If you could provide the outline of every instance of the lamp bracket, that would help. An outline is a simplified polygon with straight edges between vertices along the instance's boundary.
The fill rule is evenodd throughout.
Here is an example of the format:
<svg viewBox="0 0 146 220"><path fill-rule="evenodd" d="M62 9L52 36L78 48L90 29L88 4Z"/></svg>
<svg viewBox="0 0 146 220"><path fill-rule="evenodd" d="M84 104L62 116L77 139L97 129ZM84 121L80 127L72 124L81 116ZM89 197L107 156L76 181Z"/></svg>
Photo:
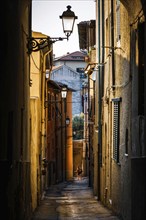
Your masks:
<svg viewBox="0 0 146 220"><path fill-rule="evenodd" d="M63 41L65 38L67 41L69 36L67 34L67 37L47 37L43 38L45 37L40 38L42 37L34 38L32 37L28 38L27 49L28 49L28 53L31 54L31 52L36 52L47 47L51 48L50 47L51 45L57 41Z"/></svg>

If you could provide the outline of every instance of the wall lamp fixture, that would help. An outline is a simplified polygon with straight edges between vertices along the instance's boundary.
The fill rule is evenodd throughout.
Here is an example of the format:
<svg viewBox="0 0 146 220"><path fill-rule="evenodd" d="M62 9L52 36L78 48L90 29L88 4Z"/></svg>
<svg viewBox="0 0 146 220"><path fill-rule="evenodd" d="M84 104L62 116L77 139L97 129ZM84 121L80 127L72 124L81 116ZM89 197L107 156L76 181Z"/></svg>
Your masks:
<svg viewBox="0 0 146 220"><path fill-rule="evenodd" d="M93 62L87 64L87 65L84 70L84 73L90 75L95 71L93 70L98 70L100 66L103 66L108 62L106 61L102 63L93 63L95 62L91 63Z"/></svg>
<svg viewBox="0 0 146 220"><path fill-rule="evenodd" d="M85 69L84 70L85 74L87 74L91 75L94 70L94 69L97 64L98 63L88 63Z"/></svg>
<svg viewBox="0 0 146 220"><path fill-rule="evenodd" d="M35 52L45 48L46 47L51 47L49 46L57 41L63 41L65 39L69 40L69 37L73 31L75 20L76 19L78 18L72 10L71 12L71 7L69 4L67 7L67 10L63 12L63 13L60 17L60 19L62 19L63 32L65 33L66 37L52 37L52 38L48 36L40 38L34 38L32 37L28 38L27 49L28 47L28 53L31 54L31 52Z"/></svg>
<svg viewBox="0 0 146 220"><path fill-rule="evenodd" d="M69 125L70 123L70 119L68 115L66 118L66 125Z"/></svg>
<svg viewBox="0 0 146 220"><path fill-rule="evenodd" d="M63 87L61 91L61 96L62 98L66 98L67 94L67 88L65 87Z"/></svg>

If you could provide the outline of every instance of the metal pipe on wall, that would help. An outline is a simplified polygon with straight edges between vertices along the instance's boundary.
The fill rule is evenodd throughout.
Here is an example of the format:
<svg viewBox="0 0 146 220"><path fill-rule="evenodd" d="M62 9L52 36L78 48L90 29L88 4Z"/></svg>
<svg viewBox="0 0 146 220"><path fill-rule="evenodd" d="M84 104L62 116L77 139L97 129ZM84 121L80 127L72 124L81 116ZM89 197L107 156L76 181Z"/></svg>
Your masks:
<svg viewBox="0 0 146 220"><path fill-rule="evenodd" d="M98 71L98 127L99 131L98 134L98 200L100 200L101 186L101 182L100 184L101 178L100 169L102 165L102 125L101 120L102 99L104 88L104 66L99 66ZM98 0L98 62L100 63L104 63L104 0L100 1L101 0ZM100 48L102 48L102 54L101 52Z"/></svg>
<svg viewBox="0 0 146 220"><path fill-rule="evenodd" d="M98 130L99 128L98 135L98 176L97 180L98 186L97 194L98 196L98 200L100 200L100 178L101 180L100 175L100 165L101 149L100 145L101 143L101 125L100 127L101 121L101 95L100 82L101 77L100 76L101 72L101 68L99 65L98 69L97 76L98 81L97 79L98 87ZM100 64L100 49L101 45L100 38L100 18L101 14L100 7L100 0L98 0L98 43L97 41L98 47L97 45L98 49L98 52L97 50L98 56L98 61Z"/></svg>
<svg viewBox="0 0 146 220"><path fill-rule="evenodd" d="M115 1L111 0L111 48L114 48L114 2ZM112 49L112 86L116 85L115 84L115 62L114 49ZM113 89L114 91L114 86Z"/></svg>

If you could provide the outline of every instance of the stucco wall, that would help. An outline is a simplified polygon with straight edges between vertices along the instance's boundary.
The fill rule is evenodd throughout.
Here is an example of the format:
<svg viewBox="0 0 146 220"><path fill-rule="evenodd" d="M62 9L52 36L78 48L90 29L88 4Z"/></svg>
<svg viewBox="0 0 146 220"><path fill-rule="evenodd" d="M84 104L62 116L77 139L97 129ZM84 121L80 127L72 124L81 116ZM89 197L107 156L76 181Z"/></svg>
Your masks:
<svg viewBox="0 0 146 220"><path fill-rule="evenodd" d="M74 140L73 143L73 165L74 177L76 174L75 172L77 168L79 166L83 168L83 140Z"/></svg>
<svg viewBox="0 0 146 220"><path fill-rule="evenodd" d="M40 198L38 197L40 193L40 167L39 160L41 152L40 149L40 111L39 107L40 107L39 99L37 98L32 98L30 101L30 141L31 139L30 145L31 171L30 175L31 177L31 189L32 207L33 211L35 210L38 204L38 202Z"/></svg>
<svg viewBox="0 0 146 220"><path fill-rule="evenodd" d="M70 61L66 60L68 61L55 61L55 66L59 65L57 66L62 65L66 65L75 71L77 71L77 68L85 68L86 67L86 63L85 62L77 61Z"/></svg>

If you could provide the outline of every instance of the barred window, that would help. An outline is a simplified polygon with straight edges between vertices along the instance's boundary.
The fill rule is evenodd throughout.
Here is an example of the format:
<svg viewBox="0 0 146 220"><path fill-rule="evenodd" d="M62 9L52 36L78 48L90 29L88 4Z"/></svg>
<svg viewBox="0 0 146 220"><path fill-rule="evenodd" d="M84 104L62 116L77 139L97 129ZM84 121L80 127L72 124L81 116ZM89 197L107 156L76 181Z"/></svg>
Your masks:
<svg viewBox="0 0 146 220"><path fill-rule="evenodd" d="M120 140L119 134L120 116L120 104L121 98L115 98L117 99L112 99L113 103L113 158L118 164L119 162L119 138Z"/></svg>
<svg viewBox="0 0 146 220"><path fill-rule="evenodd" d="M128 129L126 127L125 138L125 155L128 156Z"/></svg>

